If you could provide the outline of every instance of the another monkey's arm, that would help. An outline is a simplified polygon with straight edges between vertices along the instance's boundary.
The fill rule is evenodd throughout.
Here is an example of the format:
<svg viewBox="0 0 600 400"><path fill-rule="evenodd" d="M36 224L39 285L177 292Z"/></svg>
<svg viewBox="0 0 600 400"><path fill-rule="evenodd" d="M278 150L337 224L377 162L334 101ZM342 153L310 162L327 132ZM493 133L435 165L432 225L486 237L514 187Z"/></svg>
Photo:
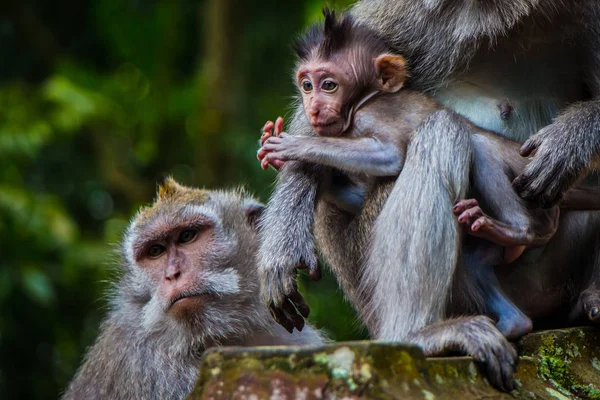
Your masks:
<svg viewBox="0 0 600 400"><path fill-rule="evenodd" d="M516 178L514 182L515 189L521 197L536 204L547 206L557 203L567 189L591 170L597 168L600 164L600 99L572 105L552 123L541 130L524 143L521 149L521 156L534 156L523 173Z"/></svg>
<svg viewBox="0 0 600 400"><path fill-rule="evenodd" d="M595 98L592 100L575 104L566 109L554 122L541 130L524 143L521 149L521 155L534 157L523 173L515 179L514 186L520 196L537 204L548 205L557 203L565 191L590 171L600 168L600 26L598 22L600 15L600 5L589 6L586 15L589 29L584 37L588 41L580 48L586 51L585 77L590 91Z"/></svg>
<svg viewBox="0 0 600 400"><path fill-rule="evenodd" d="M274 191L261 218L259 235L260 245L258 255L258 269L261 286L261 296L276 321L291 333L294 327L300 331L304 324L302 317L308 317L309 308L298 291L296 279L297 268L308 268L311 278L318 280L320 276L314 246L312 231L318 182L317 173L311 165L295 162L286 162L280 170Z"/></svg>
<svg viewBox="0 0 600 400"><path fill-rule="evenodd" d="M268 159L288 161L293 160L317 164L336 168L340 170L352 173L363 173L374 176L395 176L399 174L404 163L405 141L395 143L386 138L381 140L376 137L342 138L318 137L304 137L292 136L282 132L278 137L272 137L267 139L258 155Z"/></svg>
<svg viewBox="0 0 600 400"><path fill-rule="evenodd" d="M317 280L321 277L316 258L312 233L316 200L322 169L312 165L294 161L278 164L281 166L274 191L260 220L258 263L259 278L261 283L261 296L276 321L290 332L295 328L301 330L304 324L302 316L307 317L310 310L297 290L296 273L298 268L307 268L312 279ZM300 109L295 115L289 130L299 135L308 135L313 134L312 128Z"/></svg>

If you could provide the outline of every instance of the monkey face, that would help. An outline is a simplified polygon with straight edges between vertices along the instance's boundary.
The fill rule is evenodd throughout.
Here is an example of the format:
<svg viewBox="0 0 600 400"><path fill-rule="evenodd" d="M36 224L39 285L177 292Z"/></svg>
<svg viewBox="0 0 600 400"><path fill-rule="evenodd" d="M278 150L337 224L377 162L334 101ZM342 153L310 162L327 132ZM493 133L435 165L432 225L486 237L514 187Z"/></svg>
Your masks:
<svg viewBox="0 0 600 400"><path fill-rule="evenodd" d="M348 71L331 62L313 61L300 66L297 75L297 82L302 98L305 113L316 133L321 136L337 136L342 135L347 117L343 111L347 96Z"/></svg>
<svg viewBox="0 0 600 400"><path fill-rule="evenodd" d="M240 325L246 325L245 319L258 304L258 286L255 265L255 255L257 243L255 228L256 213L264 207L239 193L237 197L219 192L207 192L179 186L175 191L160 196L154 205L140 212L131 225L125 247L125 253L130 265L126 281L142 301L143 323L150 329L165 328L165 324L191 329L196 335L223 336L240 331Z"/></svg>

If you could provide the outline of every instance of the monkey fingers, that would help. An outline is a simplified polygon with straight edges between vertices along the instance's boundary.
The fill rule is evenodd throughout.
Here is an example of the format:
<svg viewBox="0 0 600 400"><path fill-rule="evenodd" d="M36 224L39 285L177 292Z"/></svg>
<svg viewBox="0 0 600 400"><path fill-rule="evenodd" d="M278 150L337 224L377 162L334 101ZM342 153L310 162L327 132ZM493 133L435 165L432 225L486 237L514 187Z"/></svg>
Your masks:
<svg viewBox="0 0 600 400"><path fill-rule="evenodd" d="M298 312L288 298L282 305L282 309L288 321L300 332L303 328L305 323L303 318Z"/></svg>
<svg viewBox="0 0 600 400"><path fill-rule="evenodd" d="M272 151L277 149L277 145L279 145L282 143L282 139L279 137L272 136L266 140L261 149L265 149L267 151Z"/></svg>
<svg viewBox="0 0 600 400"><path fill-rule="evenodd" d="M270 313L274 320L290 333L293 333L294 324L286 315L283 310L278 307L273 303L270 303L268 306Z"/></svg>
<svg viewBox="0 0 600 400"><path fill-rule="evenodd" d="M263 145L264 144L264 140L268 139L267 138L272 136L273 129L275 125L272 121L268 120L265 124L263 128L263 132L261 136L261 143L259 144Z"/></svg>
<svg viewBox="0 0 600 400"><path fill-rule="evenodd" d="M525 142L519 151L522 156L533 156L533 160L526 166L525 171L514 179L513 186L520 197L537 206L549 207L559 202L565 192L577 179L586 168L585 162L590 160L582 160L582 154L579 143L565 142L565 133L570 130L564 123L556 122L544 128Z"/></svg>
<svg viewBox="0 0 600 400"><path fill-rule="evenodd" d="M458 217L459 222L467 225L467 230L470 235L482 238L502 246L522 246L530 244L531 238L527 235L526 230L504 223L493 218L484 213L478 205L475 205L470 208L465 209ZM477 204L476 200L471 199L456 203L454 210L455 214L460 211L463 207L470 205Z"/></svg>
<svg viewBox="0 0 600 400"><path fill-rule="evenodd" d="M279 136L282 132L283 131L283 127L284 121L282 117L278 117L275 123L275 136Z"/></svg>
<svg viewBox="0 0 600 400"><path fill-rule="evenodd" d="M304 318L308 318L308 317L310 313L310 309L303 297L298 291L291 293L288 297L289 299Z"/></svg>
<svg viewBox="0 0 600 400"><path fill-rule="evenodd" d="M478 206L478 201L475 199L464 199L455 203L454 207L453 205L453 210L454 214L458 216L468 209Z"/></svg>
<svg viewBox="0 0 600 400"><path fill-rule="evenodd" d="M257 159L260 161L262 170L266 170L269 165L278 170L284 165L284 161L274 157L266 157L270 152L266 150L262 146L257 153Z"/></svg>

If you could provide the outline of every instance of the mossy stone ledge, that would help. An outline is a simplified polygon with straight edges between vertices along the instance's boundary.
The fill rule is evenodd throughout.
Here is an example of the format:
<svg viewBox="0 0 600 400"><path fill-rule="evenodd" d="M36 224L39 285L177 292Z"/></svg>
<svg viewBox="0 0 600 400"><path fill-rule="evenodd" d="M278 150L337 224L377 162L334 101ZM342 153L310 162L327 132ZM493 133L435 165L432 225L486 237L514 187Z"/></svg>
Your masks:
<svg viewBox="0 0 600 400"><path fill-rule="evenodd" d="M369 341L337 343L321 347L295 347L217 348L207 351L202 360L201 371L196 388L188 399L246 399L250 400L273 399L423 399L427 400L440 399L600 399L600 330L592 328L574 328L533 333L523 338L518 344L520 359L517 371L518 389L510 393L502 393L490 387L470 357L425 358L419 348L410 345Z"/></svg>

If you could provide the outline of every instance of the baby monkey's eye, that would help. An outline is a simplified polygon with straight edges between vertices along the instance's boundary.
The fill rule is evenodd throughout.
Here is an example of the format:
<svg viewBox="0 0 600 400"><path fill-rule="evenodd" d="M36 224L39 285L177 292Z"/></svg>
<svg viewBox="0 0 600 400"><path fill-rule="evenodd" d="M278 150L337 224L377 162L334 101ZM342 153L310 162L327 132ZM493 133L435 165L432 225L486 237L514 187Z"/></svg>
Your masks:
<svg viewBox="0 0 600 400"><path fill-rule="evenodd" d="M154 258L156 258L163 254L165 251L166 250L164 246L157 244L153 244L149 249L147 253L149 257Z"/></svg>
<svg viewBox="0 0 600 400"><path fill-rule="evenodd" d="M301 83L302 89L305 92L310 92L313 88L313 86L311 82L307 80L306 80Z"/></svg>
<svg viewBox="0 0 600 400"><path fill-rule="evenodd" d="M335 82L331 80L326 80L322 83L321 87L324 91L328 92L332 92L336 90L338 86L339 85Z"/></svg>
<svg viewBox="0 0 600 400"><path fill-rule="evenodd" d="M189 242L194 239L197 233L197 230L192 229L188 229L183 231L182 231L179 236L179 242L181 243L185 243Z"/></svg>

